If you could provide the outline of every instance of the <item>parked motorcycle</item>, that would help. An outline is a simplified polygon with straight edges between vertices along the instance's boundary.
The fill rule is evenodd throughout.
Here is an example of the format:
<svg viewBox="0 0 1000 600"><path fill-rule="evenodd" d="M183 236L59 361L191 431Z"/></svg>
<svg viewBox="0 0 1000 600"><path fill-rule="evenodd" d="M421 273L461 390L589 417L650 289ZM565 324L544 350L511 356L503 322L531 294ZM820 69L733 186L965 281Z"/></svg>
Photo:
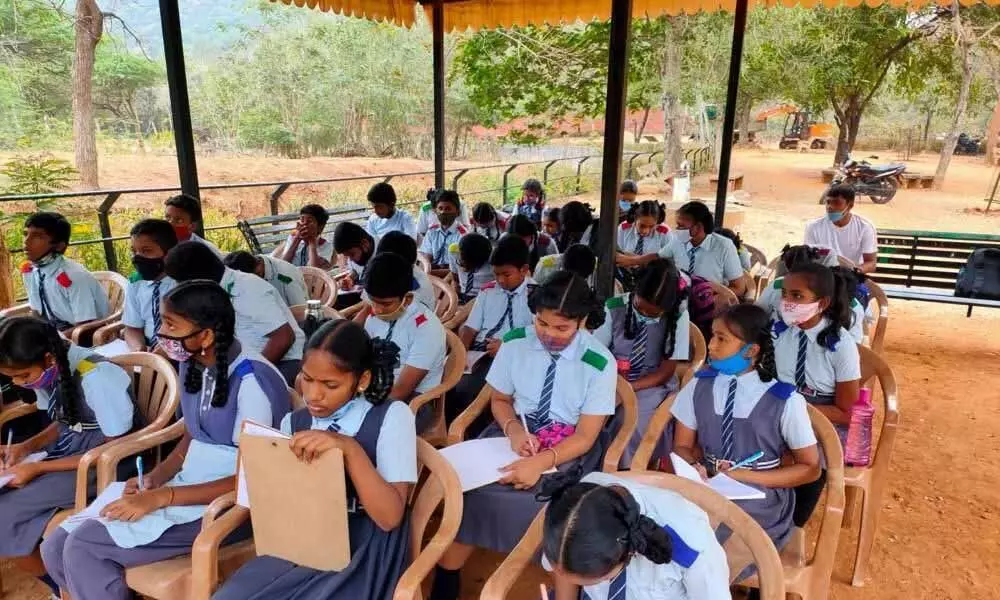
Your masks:
<svg viewBox="0 0 1000 600"><path fill-rule="evenodd" d="M885 204L892 200L902 182L902 176L907 166L899 163L884 165L873 165L864 160L856 161L848 155L844 162L839 168L830 186L824 192L820 199L820 204L824 203L827 194L830 188L837 185L850 185L854 190L856 195L867 195L875 204Z"/></svg>

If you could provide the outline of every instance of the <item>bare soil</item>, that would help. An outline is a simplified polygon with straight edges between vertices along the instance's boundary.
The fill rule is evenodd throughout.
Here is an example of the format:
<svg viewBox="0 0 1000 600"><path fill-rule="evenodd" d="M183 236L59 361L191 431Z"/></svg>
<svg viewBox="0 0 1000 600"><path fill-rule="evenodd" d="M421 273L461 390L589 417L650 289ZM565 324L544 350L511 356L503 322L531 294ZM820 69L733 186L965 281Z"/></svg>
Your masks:
<svg viewBox="0 0 1000 600"><path fill-rule="evenodd" d="M864 588L849 586L855 532L843 531L831 593L833 600L988 599L1000 597L1000 465L995 457L1000 444L1000 396L995 381L1000 375L1000 312L979 309L966 319L964 308L921 303L893 302L886 341L886 355L899 381L901 421L877 534ZM817 201L824 187L818 173L832 162L830 153L756 150L737 152L733 167L743 173L752 204L741 232L744 239L772 256L786 243L801 240L805 222L822 214ZM956 156L942 191L902 190L891 203L879 207L861 198L855 210L883 228L944 230L989 233L1000 233L1000 209L988 216L981 213L995 172L974 159ZM287 177L309 178L391 170L425 170L426 162L355 159L319 159L292 161L250 158L210 158L201 159L202 181L242 180ZM104 161L105 180L130 185L173 184L176 171L170 157L151 157L147 160ZM4 564L0 565L8 599L41 600L47 596L42 586ZM463 599L474 599L500 557L483 554L473 560L464 579ZM535 598L539 573L528 573L516 589L515 598ZM937 157L920 157L908 163L908 170L931 174ZM704 175L695 181L695 195L712 196ZM655 181L642 186L652 192ZM896 158L885 153L883 163Z"/></svg>

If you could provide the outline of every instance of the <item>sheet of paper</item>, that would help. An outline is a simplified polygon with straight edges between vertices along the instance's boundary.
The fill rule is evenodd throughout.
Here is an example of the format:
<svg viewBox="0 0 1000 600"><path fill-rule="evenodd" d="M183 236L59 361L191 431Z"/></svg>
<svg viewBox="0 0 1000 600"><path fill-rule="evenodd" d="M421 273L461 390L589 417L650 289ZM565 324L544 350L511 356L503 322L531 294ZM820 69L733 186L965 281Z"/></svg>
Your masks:
<svg viewBox="0 0 1000 600"><path fill-rule="evenodd" d="M106 506L122 497L125 487L125 482L112 482L105 489L88 507L68 518L64 523L75 523L91 519L104 520L100 517L100 513Z"/></svg>
<svg viewBox="0 0 1000 600"><path fill-rule="evenodd" d="M29 454L17 464L30 464L40 462L47 456L47 452L43 451ZM13 475L0 476L0 489L4 488L13 478Z"/></svg>
<svg viewBox="0 0 1000 600"><path fill-rule="evenodd" d="M264 437L284 439L291 439L290 437L278 430L248 420L243 423L242 434ZM241 461L238 471L237 496L237 504L249 508L250 504L249 495L245 476Z"/></svg>
<svg viewBox="0 0 1000 600"><path fill-rule="evenodd" d="M721 495L731 500L742 500L765 499L765 493L757 489L737 481L722 473L716 475L705 482L695 468L675 453L671 453L670 458L675 474L686 479L707 485Z"/></svg>
<svg viewBox="0 0 1000 600"><path fill-rule="evenodd" d="M483 351L476 351L468 350L467 353L467 362L464 373L466 374L470 374L472 368L478 360L484 356L487 353Z"/></svg>
<svg viewBox="0 0 1000 600"><path fill-rule="evenodd" d="M503 475L500 469L522 458L511 449L509 440L504 437L498 437L466 441L444 448L439 451L444 458L452 465L458 475L464 492L479 488L497 482ZM554 468L545 473L555 472Z"/></svg>
<svg viewBox="0 0 1000 600"><path fill-rule="evenodd" d="M112 358L124 354L128 353L131 351L125 341L121 339L117 339L101 346L94 347L93 350L104 357Z"/></svg>

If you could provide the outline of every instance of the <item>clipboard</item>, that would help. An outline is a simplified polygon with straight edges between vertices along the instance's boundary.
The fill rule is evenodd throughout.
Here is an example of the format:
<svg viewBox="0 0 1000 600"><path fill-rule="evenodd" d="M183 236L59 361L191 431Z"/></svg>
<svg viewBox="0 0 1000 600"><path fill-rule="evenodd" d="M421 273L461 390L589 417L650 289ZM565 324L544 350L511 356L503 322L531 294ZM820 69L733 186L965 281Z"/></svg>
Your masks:
<svg viewBox="0 0 1000 600"><path fill-rule="evenodd" d="M340 571L347 567L351 558L343 455L339 449L331 450L309 464L300 461L289 449L289 442L284 439L251 435L245 432L240 435L240 453L251 505L250 512L257 554L274 556L309 568L325 571Z"/></svg>

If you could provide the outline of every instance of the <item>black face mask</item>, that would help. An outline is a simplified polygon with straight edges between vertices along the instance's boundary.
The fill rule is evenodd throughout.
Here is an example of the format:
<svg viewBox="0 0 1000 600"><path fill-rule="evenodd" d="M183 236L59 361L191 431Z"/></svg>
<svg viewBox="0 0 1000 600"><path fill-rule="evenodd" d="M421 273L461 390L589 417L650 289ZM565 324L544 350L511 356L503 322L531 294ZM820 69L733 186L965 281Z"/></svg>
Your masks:
<svg viewBox="0 0 1000 600"><path fill-rule="evenodd" d="M138 255L133 255L131 260L134 267L142 279L149 281L157 279L164 271L164 258L149 258Z"/></svg>

